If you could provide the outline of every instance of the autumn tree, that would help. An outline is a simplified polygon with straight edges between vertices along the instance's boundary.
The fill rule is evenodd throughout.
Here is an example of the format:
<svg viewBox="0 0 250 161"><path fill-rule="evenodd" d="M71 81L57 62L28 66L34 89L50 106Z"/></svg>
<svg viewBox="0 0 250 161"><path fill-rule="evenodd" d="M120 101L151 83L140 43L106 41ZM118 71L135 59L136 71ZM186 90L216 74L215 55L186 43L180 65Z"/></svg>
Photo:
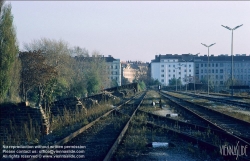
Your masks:
<svg viewBox="0 0 250 161"><path fill-rule="evenodd" d="M21 89L22 97L23 101L27 101L27 93L32 89L37 89L38 99L36 105L40 105L42 100L43 100L45 94L46 88L56 76L57 75L57 71L55 67L50 65L46 64L44 54L43 55L41 51L35 51L31 52L20 52L19 56L21 60L22 65L21 78Z"/></svg>
<svg viewBox="0 0 250 161"><path fill-rule="evenodd" d="M11 12L11 6L12 5L8 4L5 5L3 1L0 1L0 71L0 101L2 101L6 96L7 91L10 87L11 81L11 71L13 67L13 64L18 53L18 48L15 29L13 25L13 16Z"/></svg>
<svg viewBox="0 0 250 161"><path fill-rule="evenodd" d="M56 96L60 98L63 97L70 97L72 92L69 92L73 89L72 85L76 82L75 81L76 74L73 67L75 62L73 58L72 56L71 58L71 51L69 46L68 43L62 40L57 40L45 38L40 38L42 39L34 40L29 43L24 44L24 48L28 51L34 51L34 50L38 51L38 50L42 51L42 54L45 58L45 63L48 65L53 66L57 66L57 70L58 72L55 91L54 90Z"/></svg>

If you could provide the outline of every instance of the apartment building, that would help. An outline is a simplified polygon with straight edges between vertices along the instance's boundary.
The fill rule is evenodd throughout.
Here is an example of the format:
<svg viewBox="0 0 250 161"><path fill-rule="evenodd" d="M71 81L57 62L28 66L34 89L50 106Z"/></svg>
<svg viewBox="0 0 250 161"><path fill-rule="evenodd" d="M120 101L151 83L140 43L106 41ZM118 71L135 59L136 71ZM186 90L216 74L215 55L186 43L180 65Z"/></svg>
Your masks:
<svg viewBox="0 0 250 161"><path fill-rule="evenodd" d="M168 85L170 79L175 78L180 79L183 85L194 81L195 77L195 82L200 83L207 82L208 79L211 85L221 86L225 85L228 80L231 79L231 71L232 57L226 54L217 56L211 55L208 60L208 55L202 56L195 55L189 54L176 55L168 54L164 55L156 55L154 60L151 61L151 76L153 79L157 79L164 85ZM237 83L241 85L250 85L250 57L245 54L236 54L233 58L233 76Z"/></svg>
<svg viewBox="0 0 250 161"><path fill-rule="evenodd" d="M128 61L120 63L122 64L122 74L125 79L126 77L131 84L134 81L132 80L138 79L142 76L143 76L147 75L148 69L148 67L149 63L145 63L140 61Z"/></svg>
<svg viewBox="0 0 250 161"><path fill-rule="evenodd" d="M85 61L87 62L94 58L94 57L98 57L99 58L104 59L107 64L107 70L108 76L107 76L110 81L115 80L117 83L119 87L121 84L121 66L120 59L116 59L114 58L110 55L107 56L109 57L105 57L102 55L96 55L98 56L91 57L75 56L75 60L76 59L83 62ZM104 88L110 88L108 87L110 86L106 87ZM84 68L83 70L85 70Z"/></svg>
<svg viewBox="0 0 250 161"><path fill-rule="evenodd" d="M209 65L208 62L208 57L206 56L200 56L195 60L196 68L196 73L199 77L199 80L203 80L208 78L209 75L209 79L212 84L221 86L226 84L225 83L229 80L231 80L232 59L232 57L226 54L217 56L211 55L209 58ZM235 80L237 84L244 85L250 85L250 56L246 56L246 54L236 54L233 58L233 77Z"/></svg>
<svg viewBox="0 0 250 161"><path fill-rule="evenodd" d="M113 58L110 54L108 57L104 57L105 60L108 65L108 67L109 79L114 80L117 82L118 86L121 86L121 64L120 59L117 59Z"/></svg>
<svg viewBox="0 0 250 161"><path fill-rule="evenodd" d="M187 54L177 55L167 54L165 55L156 55L154 60L151 61L151 76L153 79L157 79L161 82L160 83L167 86L169 84L169 80L174 79L172 78L180 79L183 85L193 81L194 73L194 59L195 55Z"/></svg>

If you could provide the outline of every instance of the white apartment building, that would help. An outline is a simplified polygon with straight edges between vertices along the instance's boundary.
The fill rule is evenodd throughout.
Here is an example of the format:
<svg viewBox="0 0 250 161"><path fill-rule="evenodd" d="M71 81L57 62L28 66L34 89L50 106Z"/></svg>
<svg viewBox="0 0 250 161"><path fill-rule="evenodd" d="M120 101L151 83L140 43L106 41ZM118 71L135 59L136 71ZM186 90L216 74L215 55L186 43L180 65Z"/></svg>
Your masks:
<svg viewBox="0 0 250 161"><path fill-rule="evenodd" d="M156 55L154 60L151 61L151 77L154 79L158 79L162 84L167 86L169 84L169 80L173 78L181 79L182 84L184 85L187 83L193 83L195 78L195 83L206 83L208 79L210 85L220 86L225 87L227 81L231 79L232 59L231 55L225 55L227 54L217 56L211 55L209 58L209 64L208 61L208 55L202 56L187 54L177 55L167 54L165 55ZM237 84L238 85L246 85L250 86L250 57L245 54L235 54L233 57L233 77Z"/></svg>
<svg viewBox="0 0 250 161"><path fill-rule="evenodd" d="M156 55L154 60L151 61L151 77L154 79L158 79L160 83L167 86L172 78L180 79L182 83L182 84L186 84L190 82L193 82L194 72L194 59L193 55L187 54L177 55L167 54L165 55Z"/></svg>
<svg viewBox="0 0 250 161"><path fill-rule="evenodd" d="M108 57L104 57L106 62L108 66L108 70L109 76L108 76L110 80L115 80L117 82L118 86L121 86L121 64L120 59L114 59L110 54Z"/></svg>

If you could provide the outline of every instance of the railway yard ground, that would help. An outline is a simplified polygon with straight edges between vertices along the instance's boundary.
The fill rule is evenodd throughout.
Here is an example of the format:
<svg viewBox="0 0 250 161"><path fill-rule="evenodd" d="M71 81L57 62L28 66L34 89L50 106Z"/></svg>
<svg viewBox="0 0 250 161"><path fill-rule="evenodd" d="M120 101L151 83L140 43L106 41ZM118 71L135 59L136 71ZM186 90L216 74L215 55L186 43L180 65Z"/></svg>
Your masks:
<svg viewBox="0 0 250 161"><path fill-rule="evenodd" d="M190 92L176 92L149 90L135 93L131 92L125 96L95 105L88 109L87 114L80 113L69 114L65 113L61 116L54 117L51 123L51 129L48 135L41 136L40 142L32 145L42 145L47 146L50 152L46 153L49 158L43 158L43 156L39 159L20 159L23 160L53 160L56 158L63 161L76 160L113 160L117 161L124 160L136 160L145 161L149 160L192 161L203 161L242 160L250 160L250 107L248 98L238 99L231 99L226 96L214 96L206 97L205 94L195 95ZM49 146L60 146L65 147L84 146L77 155L78 159L74 153L72 158L66 158ZM227 99L233 101L225 103ZM68 150L77 150L75 149L69 148ZM7 158L1 160L12 160Z"/></svg>

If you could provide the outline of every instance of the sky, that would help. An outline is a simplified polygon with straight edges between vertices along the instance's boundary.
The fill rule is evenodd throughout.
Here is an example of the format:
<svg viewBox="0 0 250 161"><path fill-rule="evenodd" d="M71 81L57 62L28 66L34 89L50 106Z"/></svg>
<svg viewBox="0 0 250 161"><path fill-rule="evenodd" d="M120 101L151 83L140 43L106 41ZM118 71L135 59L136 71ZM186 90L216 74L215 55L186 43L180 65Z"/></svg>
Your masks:
<svg viewBox="0 0 250 161"><path fill-rule="evenodd" d="M20 50L24 50L23 45L42 38L66 41L70 46L78 46L86 49L91 53L96 51L105 56L111 55L115 58L124 61L128 60L149 62L155 58L155 55L174 54L193 54L208 55L208 49L200 43L208 44L217 43L209 49L209 55L231 54L231 42L232 32L220 25L228 26L232 28L242 24L244 25L233 31L233 54L250 54L250 1L10 1L6 3L11 3L15 26Z"/></svg>

